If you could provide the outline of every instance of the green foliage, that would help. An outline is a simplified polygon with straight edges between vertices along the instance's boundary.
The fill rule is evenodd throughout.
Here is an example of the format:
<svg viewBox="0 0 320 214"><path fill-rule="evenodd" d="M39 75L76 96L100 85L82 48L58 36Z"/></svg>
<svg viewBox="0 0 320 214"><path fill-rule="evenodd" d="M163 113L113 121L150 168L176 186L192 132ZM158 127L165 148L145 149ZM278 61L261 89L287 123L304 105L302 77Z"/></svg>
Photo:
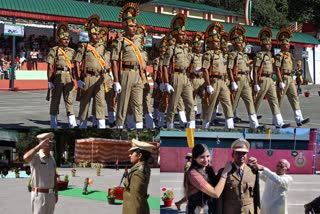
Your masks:
<svg viewBox="0 0 320 214"><path fill-rule="evenodd" d="M174 194L172 190L165 190L162 197L162 200L166 200L174 198Z"/></svg>
<svg viewBox="0 0 320 214"><path fill-rule="evenodd" d="M67 175L64 176L64 181L67 182L69 182L69 176Z"/></svg>

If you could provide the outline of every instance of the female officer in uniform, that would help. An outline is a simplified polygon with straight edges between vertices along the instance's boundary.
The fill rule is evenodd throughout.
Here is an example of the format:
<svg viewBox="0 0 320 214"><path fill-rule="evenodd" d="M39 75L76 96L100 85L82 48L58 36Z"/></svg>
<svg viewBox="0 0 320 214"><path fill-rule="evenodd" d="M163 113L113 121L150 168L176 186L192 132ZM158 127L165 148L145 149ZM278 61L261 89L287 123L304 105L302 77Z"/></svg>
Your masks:
<svg viewBox="0 0 320 214"><path fill-rule="evenodd" d="M125 188L122 214L149 214L150 212L149 206L147 200L148 196L147 192L148 190L148 186L150 178L150 169L148 165L148 160L151 156L152 150L155 146L145 142L141 142L134 139L132 139L132 146L129 150L130 154L130 160L133 165L124 176L125 176L124 185Z"/></svg>

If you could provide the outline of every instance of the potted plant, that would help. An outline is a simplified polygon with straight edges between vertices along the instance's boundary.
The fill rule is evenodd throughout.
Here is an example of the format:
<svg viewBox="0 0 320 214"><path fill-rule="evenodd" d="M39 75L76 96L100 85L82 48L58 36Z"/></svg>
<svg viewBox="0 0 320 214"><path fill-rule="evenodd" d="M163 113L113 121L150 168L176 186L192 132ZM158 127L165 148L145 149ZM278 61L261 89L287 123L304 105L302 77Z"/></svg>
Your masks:
<svg viewBox="0 0 320 214"><path fill-rule="evenodd" d="M69 176L67 175L65 175L63 180L58 180L57 183L57 190L64 190L68 188Z"/></svg>
<svg viewBox="0 0 320 214"><path fill-rule="evenodd" d="M20 168L12 168L12 170L15 174L15 177L18 178L20 177L20 172L19 174Z"/></svg>
<svg viewBox="0 0 320 214"><path fill-rule="evenodd" d="M304 94L305 94L305 97L309 97L310 95L310 89L308 87L307 89Z"/></svg>
<svg viewBox="0 0 320 214"><path fill-rule="evenodd" d="M174 198L174 194L172 190L167 190L166 188L162 188L163 194L163 195L161 199L163 200L165 208L166 207L171 207L172 205L173 200Z"/></svg>
<svg viewBox="0 0 320 214"><path fill-rule="evenodd" d="M72 178L73 177L77 176L76 175L76 169L72 168L71 171Z"/></svg>
<svg viewBox="0 0 320 214"><path fill-rule="evenodd" d="M115 197L114 193L115 189L115 187L110 188L108 190L108 194L107 199L108 197L108 203L110 204L114 204L115 202L116 197Z"/></svg>

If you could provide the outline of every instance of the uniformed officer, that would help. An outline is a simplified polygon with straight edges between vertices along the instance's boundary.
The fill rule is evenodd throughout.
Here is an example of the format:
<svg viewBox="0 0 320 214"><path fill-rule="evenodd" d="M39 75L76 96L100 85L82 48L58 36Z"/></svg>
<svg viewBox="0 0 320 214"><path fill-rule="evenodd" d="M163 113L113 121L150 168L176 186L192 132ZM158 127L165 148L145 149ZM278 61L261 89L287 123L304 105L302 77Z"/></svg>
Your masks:
<svg viewBox="0 0 320 214"><path fill-rule="evenodd" d="M130 162L135 165L129 169L127 174L123 175L125 176L124 184L125 190L123 196L124 196L123 203L123 207L122 214L149 214L150 212L149 206L147 200L149 196L147 192L151 174L150 168L148 165L148 160L151 156L152 152L155 147L151 144L132 139L132 146L129 150L130 154Z"/></svg>
<svg viewBox="0 0 320 214"><path fill-rule="evenodd" d="M206 88L206 95L202 101L203 123L202 128L209 128L209 126L216 102L219 100L223 108L224 113L225 117L225 128L234 128L232 106L230 98L230 92L226 85L225 78L227 72L226 65L223 55L220 49L221 32L225 31L222 23L218 22L213 22L207 27L206 32L206 42L209 48L209 50L204 54L202 67L203 69Z"/></svg>
<svg viewBox="0 0 320 214"><path fill-rule="evenodd" d="M112 78L110 74L111 74L110 68L111 64L110 63L110 59L111 55L110 48L108 45L108 32L109 32L108 28L104 27L102 28L101 28L99 33L100 39L100 43L104 44L105 48L106 48L105 69L104 78L105 98L107 104L108 114L108 122L110 127L114 126L116 111L116 106L114 102L113 96L113 92L112 88L113 84ZM94 115L96 110L95 107L94 103L92 106L92 119L93 127L97 127L97 120Z"/></svg>
<svg viewBox="0 0 320 214"><path fill-rule="evenodd" d="M57 177L56 172L56 163L54 159L50 154L50 152L53 148L53 144L52 141L55 135L51 132L37 135L38 141L39 139L39 144L24 154L24 159L26 162L30 162L31 168L31 186L32 184L31 200L32 214L53 214L54 212L55 205L58 200L58 196L56 186L56 181Z"/></svg>
<svg viewBox="0 0 320 214"><path fill-rule="evenodd" d="M299 98L297 94L297 90L294 83L291 73L293 69L293 58L291 53L289 52L290 48L290 40L293 36L292 32L288 29L283 28L278 32L277 37L278 42L281 46L281 50L276 56L275 67L276 65L277 76L279 84L278 93L279 106L280 108L285 95L287 95L290 105L294 112L294 116L298 127L309 122L309 118L303 120L303 118L299 102Z"/></svg>
<svg viewBox="0 0 320 214"><path fill-rule="evenodd" d="M88 32L89 36L89 43L81 44L77 51L75 58L76 78L81 92L80 101L79 120L80 118L80 128L87 128L87 120L90 102L93 98L93 104L95 111L93 116L97 119L97 128L105 128L105 110L106 106L105 97L105 87L104 80L107 57L107 52L104 44L100 42L100 17L95 14L89 17L85 26L85 28Z"/></svg>
<svg viewBox="0 0 320 214"><path fill-rule="evenodd" d="M295 72L297 87L297 93L300 94L302 93L301 85L302 81L302 76L303 72L302 67L302 61L300 60L298 60L297 64L297 68Z"/></svg>
<svg viewBox="0 0 320 214"><path fill-rule="evenodd" d="M234 160L232 166L232 170L229 172L221 199L222 201L222 213L227 214L233 214L237 213L246 214L260 214L260 202L259 183L258 172L251 169L246 163L247 158L247 154L250 148L250 145L248 141L244 139L238 139L231 144L232 156Z"/></svg>
<svg viewBox="0 0 320 214"><path fill-rule="evenodd" d="M57 116L59 112L59 107L62 93L63 95L63 99L65 103L66 111L68 118L69 128L73 128L77 126L75 117L73 104L74 100L73 93L74 85L72 75L72 61L75 54L74 49L68 47L70 40L70 36L68 30L68 23L59 23L57 30L57 36L59 40L59 45L50 49L47 60L48 66L47 74L48 78L48 86L52 91L52 97L50 105L50 124L51 128L58 128Z"/></svg>
<svg viewBox="0 0 320 214"><path fill-rule="evenodd" d="M187 70L189 66L190 62L189 55L189 48L184 44L186 35L185 30L186 15L180 13L175 15L171 22L171 32L172 36L176 39L176 43L174 49L168 49L163 62L163 74L165 90L166 92L170 93L170 97L169 102L167 113L167 128L173 128L174 124L174 120L175 112L177 108L180 97L182 97L184 104L186 112L187 126L189 128L195 128L195 114L193 108L193 99L191 82L187 76ZM168 72L168 66L173 67L169 69L171 73L171 78L169 81Z"/></svg>
<svg viewBox="0 0 320 214"><path fill-rule="evenodd" d="M265 27L259 31L259 36L260 44L262 49L256 55L254 61L254 71L253 75L255 100L255 109L257 113L265 95L268 97L268 101L271 111L273 115L273 120L276 127L281 128L286 128L290 126L289 124L285 124L281 115L277 97L275 84L272 78L274 72L273 71L272 55L270 51L272 46L271 41L272 35L272 31L269 27Z"/></svg>
<svg viewBox="0 0 320 214"><path fill-rule="evenodd" d="M194 110L197 114L198 111L197 104L197 100L198 96L201 100L203 98L204 82L203 74L202 69L202 64L204 36L202 32L197 32L193 35L192 40L192 50L190 59L191 61L189 66L189 70L188 74L193 88Z"/></svg>
<svg viewBox="0 0 320 214"><path fill-rule="evenodd" d="M140 50L134 42L134 37L136 34L136 19L135 17L139 15L139 9L136 3L129 2L123 6L119 14L119 18L122 22L122 25L125 32L124 37L115 40L112 45L111 63L114 80L114 91L118 94L117 101L117 105L116 126L123 129L129 104L129 101L131 101L130 105L133 105L134 111L135 128L143 128L143 120L142 116L143 112L142 100L143 90L143 85L142 80L143 76L142 72L143 62L143 57Z"/></svg>
<svg viewBox="0 0 320 214"><path fill-rule="evenodd" d="M246 40L246 38L244 34L246 31L244 27L240 25L236 25L229 31L230 40L235 49L236 50L229 53L228 64L228 73L231 83L233 111L237 108L240 97L241 97L245 104L248 114L251 128L258 128L259 124L255 110L253 100L252 94L252 90L250 85L251 81L250 74L250 68L249 59L246 53L244 53L244 49Z"/></svg>

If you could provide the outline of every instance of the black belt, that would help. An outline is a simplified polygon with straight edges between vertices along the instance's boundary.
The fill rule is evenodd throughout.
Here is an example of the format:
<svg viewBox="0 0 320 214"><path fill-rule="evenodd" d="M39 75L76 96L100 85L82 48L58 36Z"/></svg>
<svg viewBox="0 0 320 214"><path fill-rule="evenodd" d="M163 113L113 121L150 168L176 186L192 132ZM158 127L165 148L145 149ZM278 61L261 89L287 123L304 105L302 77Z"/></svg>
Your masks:
<svg viewBox="0 0 320 214"><path fill-rule="evenodd" d="M86 73L87 75L96 76L101 76L101 74L105 71L88 71L87 69Z"/></svg>
<svg viewBox="0 0 320 214"><path fill-rule="evenodd" d="M55 69L59 70L64 71L69 71L71 70L67 67L58 67Z"/></svg>
<svg viewBox="0 0 320 214"><path fill-rule="evenodd" d="M261 76L263 77L267 77L271 78L273 74L272 73L270 74L262 73Z"/></svg>
<svg viewBox="0 0 320 214"><path fill-rule="evenodd" d="M203 78L203 73L201 72L198 72L194 73L190 73L190 78Z"/></svg>
<svg viewBox="0 0 320 214"><path fill-rule="evenodd" d="M187 70L185 69L174 69L174 72L182 73L186 73Z"/></svg>
<svg viewBox="0 0 320 214"><path fill-rule="evenodd" d="M248 72L241 71L239 72L238 73L238 74L243 75L248 75L250 73Z"/></svg>
<svg viewBox="0 0 320 214"><path fill-rule="evenodd" d="M225 76L221 75L211 75L210 78L221 79L225 79Z"/></svg>
<svg viewBox="0 0 320 214"><path fill-rule="evenodd" d="M122 68L127 69L139 70L140 68L140 66L138 65L130 65L122 64Z"/></svg>

